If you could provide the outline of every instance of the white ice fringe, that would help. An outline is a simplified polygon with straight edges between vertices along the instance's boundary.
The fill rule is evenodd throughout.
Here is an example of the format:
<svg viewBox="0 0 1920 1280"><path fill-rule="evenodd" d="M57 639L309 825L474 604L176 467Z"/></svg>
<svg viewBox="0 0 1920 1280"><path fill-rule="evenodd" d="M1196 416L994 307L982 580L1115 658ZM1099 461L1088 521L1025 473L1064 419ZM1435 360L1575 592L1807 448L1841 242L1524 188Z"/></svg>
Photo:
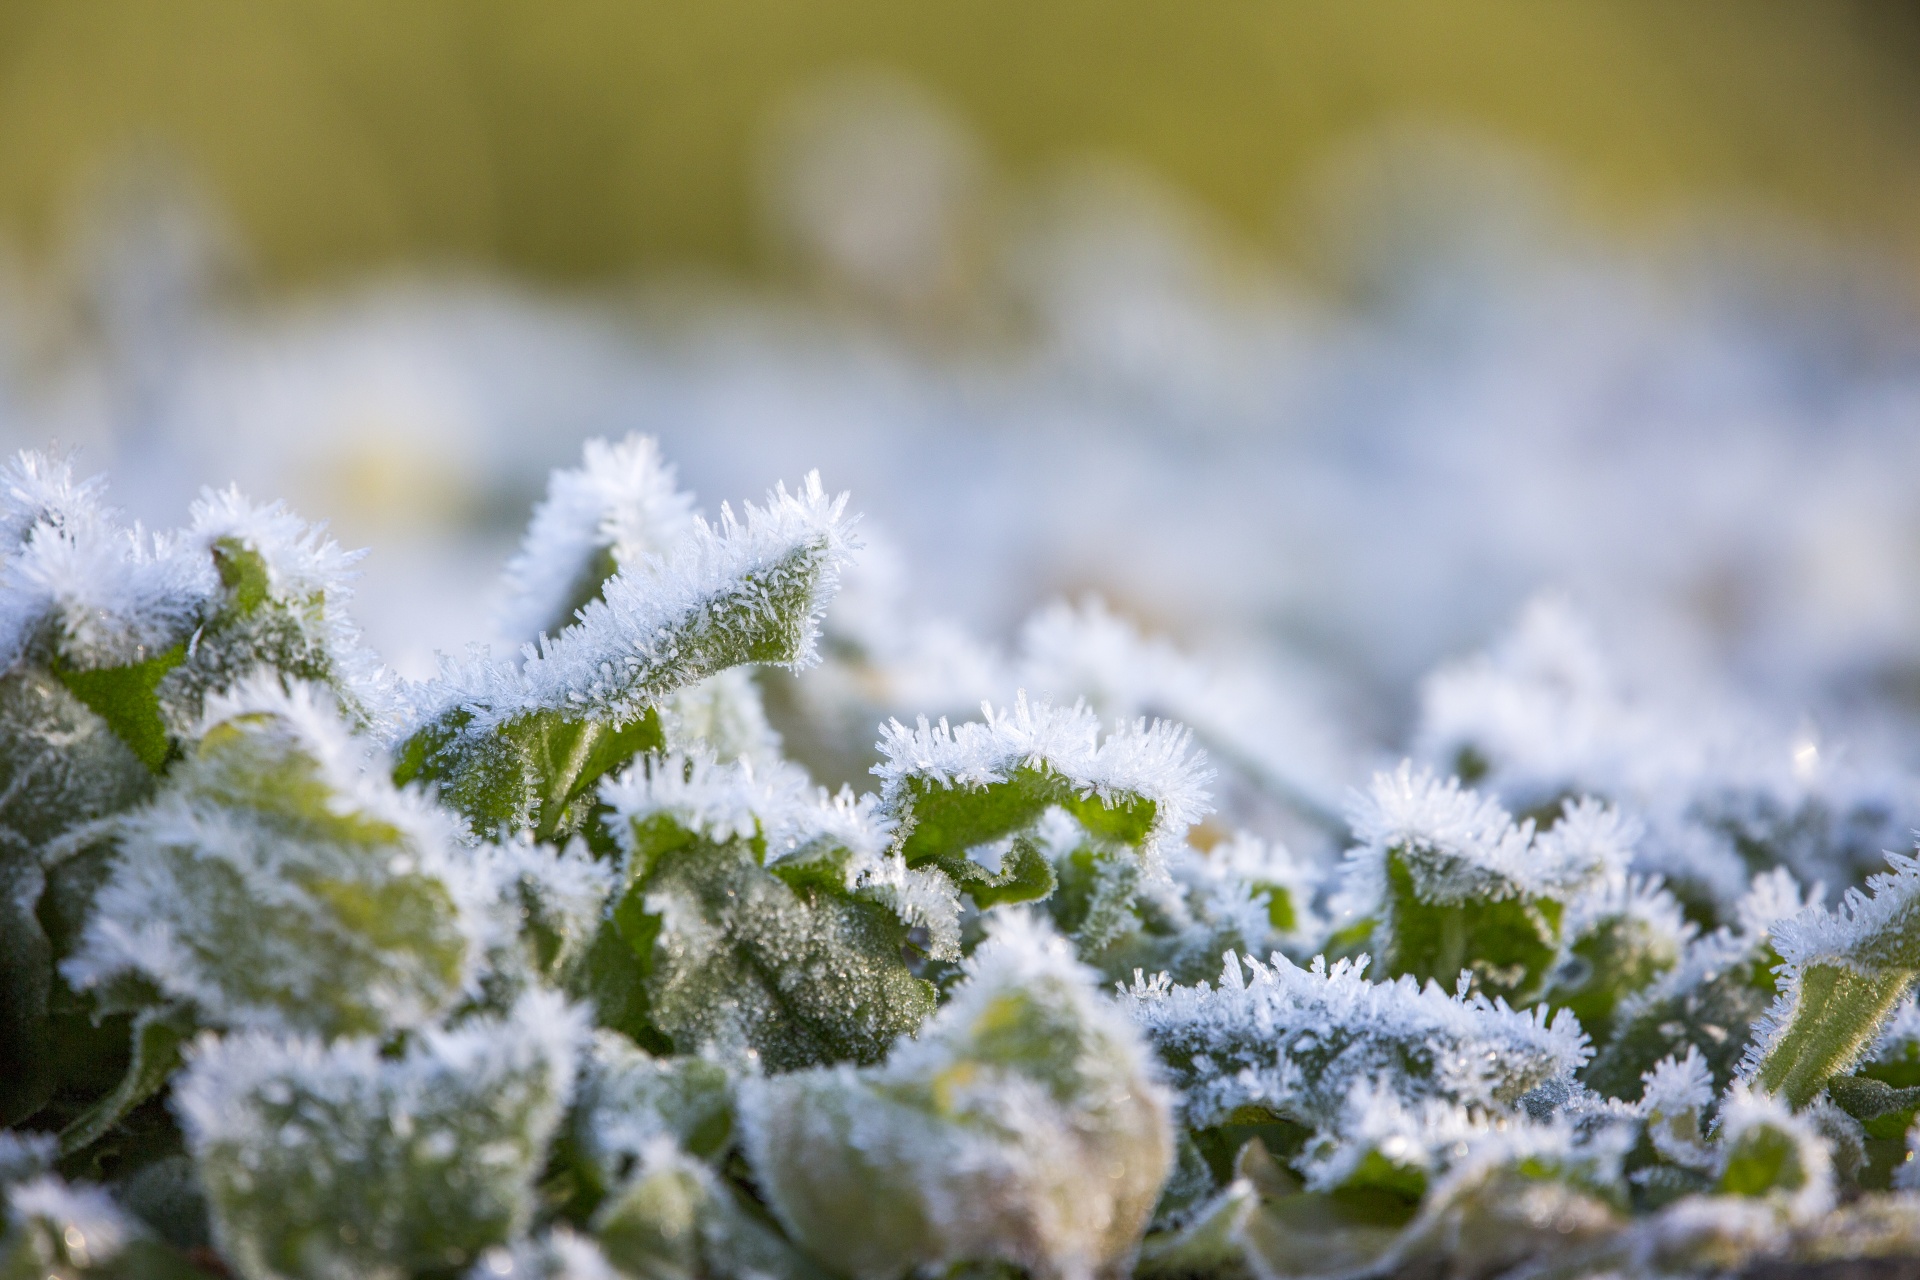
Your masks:
<svg viewBox="0 0 1920 1280"><path fill-rule="evenodd" d="M1305 970L1275 952L1267 965L1228 951L1219 986L1176 987L1163 974L1150 981L1138 973L1132 988L1121 988L1126 1008L1164 1056L1185 1056L1195 1063L1196 1079L1187 1085L1186 1118L1192 1126L1218 1123L1240 1105L1275 1104L1313 1124L1335 1123L1350 1079L1385 1075L1409 1101L1432 1095L1465 1106L1510 1111L1522 1093L1545 1083L1567 1080L1592 1054L1586 1036L1568 1009L1549 1019L1545 1007L1523 1012L1478 994L1451 997L1430 981L1423 989L1409 977L1371 983L1363 977L1366 961L1339 961L1330 968L1320 956ZM1332 1060L1310 1076L1294 1060L1300 1055L1331 1052Z"/></svg>
<svg viewBox="0 0 1920 1280"><path fill-rule="evenodd" d="M1413 854L1408 866L1424 901L1459 904L1479 898L1504 898L1519 893L1559 899L1624 873L1625 857L1636 828L1612 810L1589 800L1567 805L1566 820L1574 824L1565 835L1553 830L1536 838L1531 819L1517 825L1497 801L1403 761L1394 772L1377 774L1367 795L1353 794L1348 821L1358 843L1346 856L1344 896L1365 910L1385 899L1387 854L1397 849Z"/></svg>
<svg viewBox="0 0 1920 1280"><path fill-rule="evenodd" d="M713 622L709 612L716 597L747 592L781 566L799 557L813 580L797 619L797 651L789 665L798 670L816 661L819 615L836 589L839 570L856 547L845 512L848 494L828 498L815 471L794 492L779 484L763 507L745 503L743 519L723 504L717 527L698 517L664 557L647 555L609 579L600 598L583 607L578 623L525 648L520 666L494 662L483 649L471 649L465 663L443 659L440 676L413 694L412 719L425 724L456 708L467 711L467 733L479 735L526 713L549 710L615 723L630 721L689 679L681 664Z"/></svg>
<svg viewBox="0 0 1920 1280"><path fill-rule="evenodd" d="M958 957L960 902L952 883L937 871L909 868L898 854L888 852L892 831L872 795L855 796L848 787L835 794L808 786L805 774L793 765L756 766L747 758L721 765L707 751L645 758L601 787L601 798L610 808L609 829L630 858L636 824L662 814L712 842L762 837L770 863L823 842L850 852L845 889L865 892L889 907L905 925L927 929L931 954L950 959Z"/></svg>
<svg viewBox="0 0 1920 1280"><path fill-rule="evenodd" d="M607 817L609 829L624 850L631 854L634 824L662 814L697 835L714 842L769 836L794 824L796 811L808 800L805 775L796 767L785 763L762 769L745 759L721 765L708 750L694 753L644 757L618 776L602 784L599 797L612 811Z"/></svg>
<svg viewBox="0 0 1920 1280"><path fill-rule="evenodd" d="M99 481L73 484L69 466L34 454L22 454L0 476L0 490L6 497L0 520L15 535L0 547L0 666L16 661L42 625L50 622L62 659L79 670L109 667L145 660L186 637L194 617L219 586L211 564L194 546L177 538L151 536L137 525L123 529L99 500Z"/></svg>
<svg viewBox="0 0 1920 1280"><path fill-rule="evenodd" d="M602 550L610 552L615 566L622 569L648 555L663 555L693 524L693 498L677 488L673 467L663 462L655 439L631 434L617 444L596 438L585 442L581 467L554 470L550 475L545 499L536 507L518 553L509 561L504 574L505 599L500 610L499 631L516 641L531 640L549 627L567 625L558 619L582 575Z"/></svg>
<svg viewBox="0 0 1920 1280"><path fill-rule="evenodd" d="M1155 803L1155 818L1147 842L1149 853L1162 852L1211 810L1206 784L1213 778L1202 753L1193 749L1191 731L1163 720L1121 722L1101 741L1101 719L1081 701L1068 708L1029 702L1023 690L1008 710L996 711L990 703L982 703L982 720L952 725L944 718L932 725L923 715L912 729L895 719L882 727L878 745L885 758L871 770L883 781L882 802L894 808L910 779L921 779L945 787L979 788L1006 781L1022 766L1050 770L1080 792L1110 805L1123 796L1138 795Z"/></svg>

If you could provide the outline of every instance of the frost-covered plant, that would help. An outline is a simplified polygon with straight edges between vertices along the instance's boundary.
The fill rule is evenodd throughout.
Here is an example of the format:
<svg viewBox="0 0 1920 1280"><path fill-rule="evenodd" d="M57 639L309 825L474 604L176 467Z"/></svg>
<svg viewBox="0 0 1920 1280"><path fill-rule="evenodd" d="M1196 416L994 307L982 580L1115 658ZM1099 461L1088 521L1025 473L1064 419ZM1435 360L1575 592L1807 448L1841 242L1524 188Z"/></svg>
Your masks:
<svg viewBox="0 0 1920 1280"><path fill-rule="evenodd" d="M1818 767L1790 786L1611 675L1572 615L1541 605L1511 640L1432 679L1411 762L1379 775L1341 820L1326 799L1356 758L1286 681L1206 665L1094 603L1043 609L1009 656L890 602L830 613L853 522L816 480L708 523L647 440L632 437L556 474L503 584L507 660L477 650L418 685L380 671L344 615L346 556L282 510L210 493L178 534L126 529L63 464L25 456L0 481L0 1139L0 1277L289 1280L855 1280L1160 1277L1656 1276L1920 1251L1912 1156L1920 1123L1914 859L1858 877L1864 813L1901 814L1903 781ZM828 651L818 687L787 680ZM1847 895L1827 912L1814 870Z"/></svg>
<svg viewBox="0 0 1920 1280"><path fill-rule="evenodd" d="M1349 820L1359 844L1347 854L1343 906L1361 919L1341 930L1353 945L1373 948L1390 975L1448 982L1467 971L1476 989L1523 1003L1541 996L1561 952L1570 910L1584 898L1624 874L1629 837L1616 814L1590 802L1570 803L1562 819L1539 834L1530 819L1516 825L1498 803L1404 762L1395 773L1378 775L1368 796L1357 803ZM1624 956L1596 947L1588 959L1636 970L1648 965L1629 945ZM1627 981L1626 974L1607 973L1606 980Z"/></svg>
<svg viewBox="0 0 1920 1280"><path fill-rule="evenodd" d="M317 1039L256 1030L198 1044L173 1096L212 1214L221 1253L249 1280L319 1276L395 1277L464 1266L488 1248L508 1243L529 1225L536 1206L534 1183L570 1092L582 1020L556 997L540 992L524 998L505 1019L477 1018L448 1031L427 1031L402 1057L384 1057L372 1038Z"/></svg>
<svg viewBox="0 0 1920 1280"><path fill-rule="evenodd" d="M1102 996L1064 942L1044 926L1015 914L1002 920L972 958L951 1002L913 1040L901 1040L882 1065L863 1069L842 1066L748 1081L740 1096L746 1149L776 1212L803 1245L836 1270L866 1280L967 1261L1012 1263L1042 1277L1088 1278L1123 1264L1134 1248L1173 1160L1170 1106L1138 1034Z"/></svg>
<svg viewBox="0 0 1920 1280"><path fill-rule="evenodd" d="M577 609L574 622L528 646L517 664L480 655L447 667L414 701L416 727L400 746L398 778L437 781L446 800L482 829L529 826L540 839L586 827L587 799L598 780L638 752L663 745L658 708L662 701L695 682L744 663L805 666L813 657L818 617L852 545L844 517L845 498L828 499L815 475L793 494L781 486L764 507L748 504L741 519L724 507L718 527L697 518L666 556L645 556L618 569Z"/></svg>

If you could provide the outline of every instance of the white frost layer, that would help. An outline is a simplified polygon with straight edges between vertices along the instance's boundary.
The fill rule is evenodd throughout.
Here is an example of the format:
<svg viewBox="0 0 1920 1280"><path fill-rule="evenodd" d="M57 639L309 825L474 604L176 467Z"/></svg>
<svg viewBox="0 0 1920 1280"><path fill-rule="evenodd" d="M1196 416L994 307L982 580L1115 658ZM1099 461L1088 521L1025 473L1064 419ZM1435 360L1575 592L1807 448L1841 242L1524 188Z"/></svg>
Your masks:
<svg viewBox="0 0 1920 1280"><path fill-rule="evenodd" d="M882 727L879 746L884 758L872 771L883 781L882 801L897 809L911 779L946 787L975 789L1006 781L1024 766L1056 773L1083 796L1096 797L1109 806L1139 796L1155 803L1155 817L1146 843L1150 854L1164 851L1211 810L1206 785L1212 776L1203 754L1192 749L1190 731L1162 720L1121 722L1102 741L1100 718L1081 702L1069 708L1031 702L1021 692L1012 708L997 712L990 703L982 705L983 719L954 726L944 719L932 725L923 716L912 729L895 720Z"/></svg>
<svg viewBox="0 0 1920 1280"><path fill-rule="evenodd" d="M616 444L598 438L585 442L581 467L552 471L545 498L536 507L518 553L509 561L504 574L505 597L499 612L499 631L516 642L530 641L545 631L567 625L561 614L600 552L610 553L615 568L624 568L648 555L661 556L693 525L693 499L676 486L674 469L663 461L655 439L632 434Z"/></svg>
<svg viewBox="0 0 1920 1280"><path fill-rule="evenodd" d="M1637 827L1613 810L1588 799L1568 804L1561 823L1537 837L1531 820L1516 824L1498 801L1461 787L1457 779L1442 779L1406 760L1394 772L1377 774L1367 795L1353 798L1349 821L1358 844L1347 853L1343 897L1363 911L1385 900L1387 855L1397 852L1403 857L1423 901L1452 904L1522 895L1566 901L1587 888L1623 877Z"/></svg>
<svg viewBox="0 0 1920 1280"><path fill-rule="evenodd" d="M413 694L413 720L422 725L458 708L468 713L466 732L480 734L531 711L556 710L600 721L625 723L706 671L690 670L701 653L744 621L715 606L773 609L755 595L787 586L804 587L791 612L751 620L788 628L795 647L789 666L799 670L815 661L819 616L836 589L839 569L856 547L845 512L847 494L828 498L815 471L792 493L781 483L762 507L747 503L740 519L724 504L717 527L698 517L664 557L647 555L606 582L602 596L582 608L578 623L525 649L519 666L495 662L478 649L464 663L443 659L441 674Z"/></svg>
<svg viewBox="0 0 1920 1280"><path fill-rule="evenodd" d="M1565 1082L1591 1056L1588 1041L1568 1009L1549 1020L1545 1008L1520 1013L1482 996L1449 996L1431 981L1422 989L1410 978L1375 983L1363 979L1365 962L1340 961L1329 969L1320 957L1304 970L1276 952L1267 965L1228 952L1219 986L1175 987L1162 976L1152 982L1139 975L1125 994L1128 1011L1168 1062L1184 1087L1186 1120L1197 1127L1221 1122L1237 1107L1261 1104L1311 1125L1336 1124L1352 1079L1384 1079L1409 1102L1432 1096L1463 1106L1512 1111L1523 1093L1546 1083Z"/></svg>
<svg viewBox="0 0 1920 1280"><path fill-rule="evenodd" d="M275 949L274 973L228 974L217 938L232 924L233 906L199 871L215 865L265 917L258 945L274 949L273 912L309 928L333 917L331 907L314 899L301 877L316 868L362 880L391 876L426 877L444 887L465 945L461 979L448 990L405 969L405 956L385 950L393 983L376 982L350 994L395 1028L414 1027L439 1015L445 1002L472 984L489 932L498 887L482 866L460 851L460 823L419 790L394 788L385 757L347 729L327 691L261 674L209 699L199 738L224 728L250 735L258 756L242 758L241 770L288 761L309 768L322 795L315 818L355 821L364 831L391 832L393 841L376 846L311 844L298 812L307 799L290 793L268 797L291 806L292 815L255 808L250 793L258 778L229 776L233 759L184 761L152 802L115 820L121 850L74 954L61 963L61 972L77 989L100 987L123 975L143 976L168 997L191 1003L218 1026L283 1028L300 992L338 996L339 975L317 970L299 928L291 928ZM245 994L265 978L280 999L259 1001Z"/></svg>
<svg viewBox="0 0 1920 1280"><path fill-rule="evenodd" d="M48 628L63 661L78 669L106 668L142 661L185 639L199 610L219 586L211 563L180 538L151 536L138 526L123 529L100 502L101 481L73 482L69 464L23 452L0 475L0 526L12 534L0 548L0 666L16 661L42 628Z"/></svg>

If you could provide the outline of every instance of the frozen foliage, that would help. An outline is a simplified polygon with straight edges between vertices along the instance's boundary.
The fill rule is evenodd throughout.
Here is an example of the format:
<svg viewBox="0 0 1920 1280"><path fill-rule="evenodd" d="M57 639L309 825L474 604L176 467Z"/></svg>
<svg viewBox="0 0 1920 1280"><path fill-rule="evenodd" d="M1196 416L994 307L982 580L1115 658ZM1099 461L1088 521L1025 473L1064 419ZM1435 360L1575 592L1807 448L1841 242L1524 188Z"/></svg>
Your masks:
<svg viewBox="0 0 1920 1280"><path fill-rule="evenodd" d="M331 1043L258 1031L198 1042L174 1092L174 1103L207 1191L221 1252L250 1280L404 1276L424 1270L460 1267L526 1228L535 1209L534 1181L568 1098L581 1031L579 1015L550 994L529 995L504 1019L480 1018L446 1031L429 1031L400 1058L383 1057L376 1041L355 1037Z"/></svg>
<svg viewBox="0 0 1920 1280"><path fill-rule="evenodd" d="M0 611L13 647L0 692L0 1054L0 1273L171 1278L217 1268L246 1279L901 1280L913 1275L1252 1280L1679 1276L1920 1252L1911 1155L1920 1123L1914 858L1865 879L1862 849L1910 812L1902 770L1797 728L1770 764L1770 720L1704 684L1691 700L1612 674L1599 641L1563 603L1536 604L1509 638L1431 678L1408 759L1334 813L1369 729L1330 731L1315 682L1152 638L1096 602L1043 608L1006 656L868 582L829 614L853 522L816 482L706 524L646 438L632 437L557 475L509 572L505 626L531 642L510 662L479 653L400 690L361 647L342 606L348 557L281 509L209 493L179 535L124 528L63 465L27 455L0 482ZM759 669L805 666L823 651L822 682ZM934 717L1005 693L974 722Z"/></svg>
<svg viewBox="0 0 1920 1280"><path fill-rule="evenodd" d="M1589 801L1569 802L1556 825L1537 834L1531 818L1516 825L1497 802L1404 763L1394 773L1377 775L1368 796L1356 800L1348 820L1358 843L1347 855L1341 898L1344 911L1361 918L1343 931L1369 940L1391 975L1446 981L1468 970L1477 989L1523 1002L1538 997L1558 955L1570 909L1585 896L1624 876L1634 831L1615 812Z"/></svg>
<svg viewBox="0 0 1920 1280"><path fill-rule="evenodd" d="M662 745L658 705L688 685L741 664L775 664L798 670L814 660L818 620L853 544L844 515L846 496L829 499L814 472L795 493L781 485L763 506L746 505L743 520L723 505L718 527L698 517L663 556L645 556L615 572L579 610L576 622L526 648L519 663L500 663L483 654L443 666L441 677L414 698L417 727L401 749L401 776L440 781L444 797L482 827L531 824L542 838L583 822L575 806L606 771L641 750Z"/></svg>
<svg viewBox="0 0 1920 1280"><path fill-rule="evenodd" d="M1907 997L1920 973L1920 859L1889 854L1890 871L1869 879L1865 890L1849 889L1838 913L1813 905L1774 927L1774 946L1785 965L1785 989L1756 1030L1744 1069L1759 1086L1804 1106L1830 1078L1848 1070L1873 1046L1889 1016Z"/></svg>
<svg viewBox="0 0 1920 1280"><path fill-rule="evenodd" d="M968 891L979 906L1043 897L1053 889L1054 874L1030 838L1043 817L1056 807L1067 810L1094 839L1137 851L1147 872L1164 874L1164 859L1190 826L1209 812L1205 759L1191 749L1189 732L1167 722L1123 721L1102 739L1099 718L1082 703L1069 708L1029 702L1023 692L1008 711L982 704L982 721L930 724L923 715L911 730L896 720L884 725L879 745L884 759L872 769L882 780L882 801L897 825L895 848L910 866L936 865ZM1011 837L1012 859L992 856L988 866L968 852Z"/></svg>
<svg viewBox="0 0 1920 1280"><path fill-rule="evenodd" d="M362 1034L423 1025L446 1013L473 988L485 926L486 879L456 847L457 824L420 793L395 789L365 739L352 737L322 692L260 680L211 703L195 749L150 803L116 821L113 837L119 850L78 949L62 970L75 987L107 989L114 1005L177 1001L205 1025Z"/></svg>
<svg viewBox="0 0 1920 1280"><path fill-rule="evenodd" d="M896 857L890 882L865 813L847 801L809 795L791 765L761 776L745 761L720 766L710 757L652 756L603 789L608 822L627 859L603 966L594 975L602 1016L646 1043L665 1043L682 1052L709 1050L785 1069L837 1059L876 1060L897 1035L912 1032L932 1007L933 989L911 973L901 955L910 928L937 911L935 938L944 950L957 942L953 904L933 901L932 888L908 881ZM625 992L626 1012L613 1013Z"/></svg>
<svg viewBox="0 0 1920 1280"><path fill-rule="evenodd" d="M1041 1277L1092 1277L1127 1260L1173 1159L1168 1100L1140 1038L1100 995L1065 943L1043 925L1017 914L1002 918L971 959L950 1003L912 1040L901 1040L883 1065L859 1070L843 1066L745 1082L740 1101L746 1150L778 1214L801 1244L837 1270L858 1277L884 1277L966 1261L1014 1263Z"/></svg>
<svg viewBox="0 0 1920 1280"><path fill-rule="evenodd" d="M587 602L598 597L606 580L625 567L665 553L693 524L693 500L676 487L673 469L662 461L657 443L649 437L630 436L616 445L598 439L586 443L582 467L551 472L546 498L535 509L519 553L508 564L505 575L506 599L501 610L501 632L517 640L527 640L567 628Z"/></svg>
<svg viewBox="0 0 1920 1280"><path fill-rule="evenodd" d="M1568 1081L1591 1052L1572 1016L1516 1011L1483 996L1450 996L1432 984L1422 987L1409 977L1374 983L1363 978L1364 962L1316 963L1303 970L1276 953L1267 965L1229 953L1217 986L1178 987L1139 979L1126 995L1129 1011L1170 1068L1184 1096L1187 1123L1203 1128L1226 1122L1244 1107L1260 1109L1311 1129L1335 1125L1344 1111L1351 1082L1380 1080L1405 1103L1437 1098L1460 1106L1511 1112L1535 1088Z"/></svg>

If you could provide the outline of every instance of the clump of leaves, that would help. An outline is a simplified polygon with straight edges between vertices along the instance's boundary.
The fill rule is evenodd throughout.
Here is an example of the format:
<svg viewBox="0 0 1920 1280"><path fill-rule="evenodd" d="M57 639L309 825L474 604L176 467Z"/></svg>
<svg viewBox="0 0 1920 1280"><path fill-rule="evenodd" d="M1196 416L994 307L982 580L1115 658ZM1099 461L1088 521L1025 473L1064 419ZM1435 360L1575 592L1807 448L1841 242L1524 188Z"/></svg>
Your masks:
<svg viewBox="0 0 1920 1280"><path fill-rule="evenodd" d="M835 624L827 612L859 548L845 504L813 478L709 522L647 439L630 438L557 473L503 582L512 657L476 650L418 685L382 672L345 615L347 556L285 510L209 493L177 534L120 526L95 483L29 454L0 478L0 1275L336 1280L1059 1277L1674 1275L1920 1251L1912 1158L1920 1100L1918 862L1900 857L1826 911L1801 876L1859 860L1820 815L1867 811L1866 791L1787 795L1750 777L1712 779L1656 749L1668 729L1611 683L1587 635L1537 608L1516 638L1431 680L1415 745L1443 770L1402 764L1338 816L1322 778L1265 722L1278 700L1257 678L1220 676L1092 602L1044 609L1007 665L969 639L875 608ZM875 791L820 787L772 728L767 691L792 736L834 767L863 752ZM831 670L798 694L779 681L819 660L828 627ZM878 690L927 692L893 719Z"/></svg>

